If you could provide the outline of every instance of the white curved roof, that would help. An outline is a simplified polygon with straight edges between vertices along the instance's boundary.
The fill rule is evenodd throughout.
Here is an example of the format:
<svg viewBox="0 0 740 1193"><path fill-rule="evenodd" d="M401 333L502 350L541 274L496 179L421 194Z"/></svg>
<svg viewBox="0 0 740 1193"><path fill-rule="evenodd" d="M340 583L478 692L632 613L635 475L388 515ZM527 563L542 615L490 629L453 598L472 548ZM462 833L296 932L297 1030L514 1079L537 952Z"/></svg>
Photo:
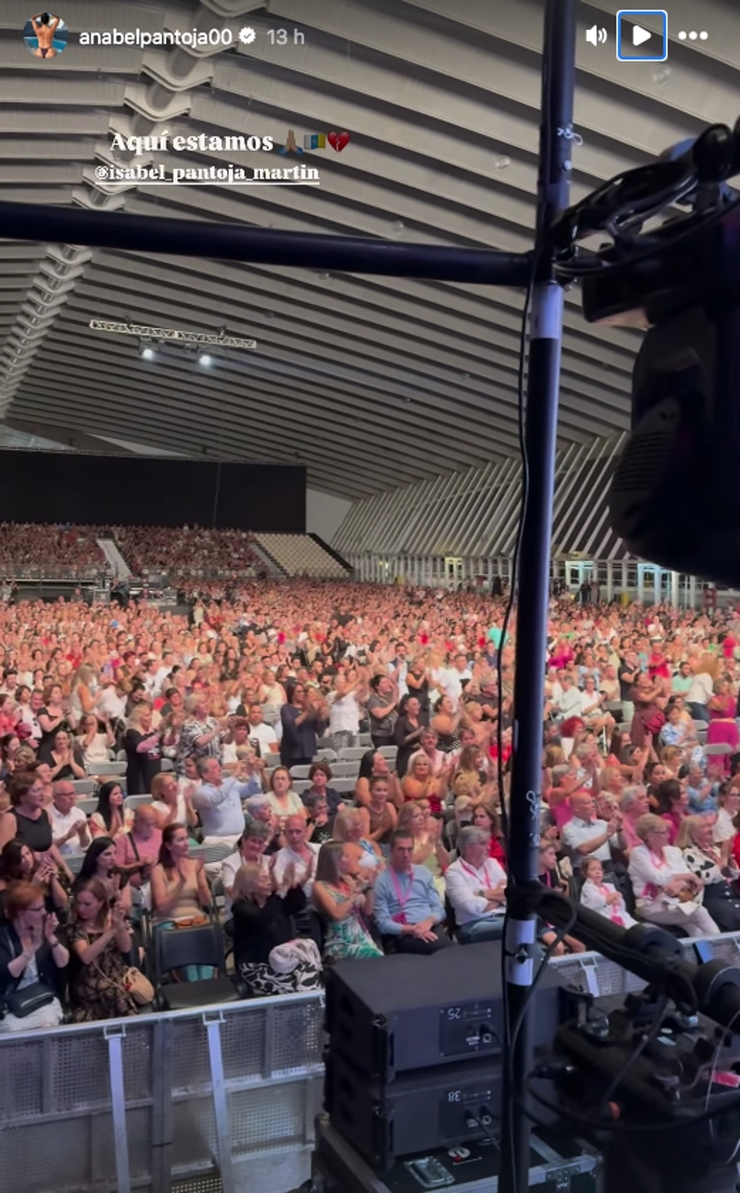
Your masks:
<svg viewBox="0 0 740 1193"><path fill-rule="evenodd" d="M539 0L272 0L265 6L246 0L141 4L64 0L69 46L52 60L31 57L20 38L28 3L5 0L0 7L0 198L28 204L69 204L160 217L242 222L258 228L364 236L417 244L486 247L522 253L531 247L536 189L543 3ZM9 428L90 450L110 439L158 451L246 460L304 462L312 488L353 498L516 454L516 364L522 294L507 289L352 275L54 245L53 221L28 228L42 243L0 241L0 414ZM624 168L642 164L712 121L733 123L739 111L740 10L732 0L669 0L670 52L666 65L618 63L614 50L614 5L600 0L580 7L573 201ZM305 152L300 161L320 169L321 186L109 186L96 179L96 168L115 164L112 136L163 132L171 135L271 135L282 146L291 128L297 137L347 129L352 139L343 151ZM574 291L567 294L560 422L560 446L622 431L628 423L630 377L638 333L586 326ZM258 349L218 351L209 371L174 345L146 363L136 339L90 331L91 317L254 337ZM234 43L228 50L79 45L79 31L149 32L230 29ZM291 156L188 151L144 154L143 163L193 168L226 163L283 165ZM609 32L607 45L589 45L584 32L595 23ZM247 24L257 30L254 42L242 47L237 32ZM678 40L698 23L708 39Z"/></svg>

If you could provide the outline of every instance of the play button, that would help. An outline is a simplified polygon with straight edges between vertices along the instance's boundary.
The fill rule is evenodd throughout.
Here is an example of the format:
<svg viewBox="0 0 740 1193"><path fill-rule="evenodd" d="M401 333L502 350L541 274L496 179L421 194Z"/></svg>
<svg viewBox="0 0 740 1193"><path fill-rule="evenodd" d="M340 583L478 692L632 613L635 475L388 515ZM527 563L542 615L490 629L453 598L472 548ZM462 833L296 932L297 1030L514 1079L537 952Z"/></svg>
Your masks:
<svg viewBox="0 0 740 1193"><path fill-rule="evenodd" d="M668 51L668 38L667 13L663 10L642 10L620 10L617 14L617 31L616 46L617 58L621 61L634 61L657 62L666 60Z"/></svg>

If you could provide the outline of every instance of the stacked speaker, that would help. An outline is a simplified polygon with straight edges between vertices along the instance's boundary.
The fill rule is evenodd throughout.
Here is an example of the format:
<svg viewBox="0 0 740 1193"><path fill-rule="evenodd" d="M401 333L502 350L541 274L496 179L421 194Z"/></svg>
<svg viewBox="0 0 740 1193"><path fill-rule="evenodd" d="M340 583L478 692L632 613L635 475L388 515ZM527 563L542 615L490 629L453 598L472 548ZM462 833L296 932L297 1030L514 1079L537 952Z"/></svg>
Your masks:
<svg viewBox="0 0 740 1193"><path fill-rule="evenodd" d="M501 1059L504 1019L500 944L488 943L438 951L430 956L394 955L382 958L338 963L330 972L327 984L327 1027L329 1039L326 1061L325 1107L332 1126L379 1175L388 1172L397 1159L497 1135L501 1115L502 1087ZM547 973L538 991L535 1045L551 1044L560 1020L560 992L556 978Z"/></svg>

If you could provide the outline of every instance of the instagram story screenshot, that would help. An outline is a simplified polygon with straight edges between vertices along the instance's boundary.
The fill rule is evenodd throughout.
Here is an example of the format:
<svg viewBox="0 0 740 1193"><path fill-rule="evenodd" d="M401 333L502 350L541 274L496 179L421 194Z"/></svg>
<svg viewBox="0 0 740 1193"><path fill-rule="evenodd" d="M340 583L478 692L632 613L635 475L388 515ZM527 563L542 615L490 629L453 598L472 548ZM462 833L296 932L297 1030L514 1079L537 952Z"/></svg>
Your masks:
<svg viewBox="0 0 740 1193"><path fill-rule="evenodd" d="M740 1188L740 629L740 25L740 0L658 0L660 7L621 7L623 0L139 0L0 0L0 1192L25 1193L522 1193L532 1185L547 1193L736 1193Z"/></svg>

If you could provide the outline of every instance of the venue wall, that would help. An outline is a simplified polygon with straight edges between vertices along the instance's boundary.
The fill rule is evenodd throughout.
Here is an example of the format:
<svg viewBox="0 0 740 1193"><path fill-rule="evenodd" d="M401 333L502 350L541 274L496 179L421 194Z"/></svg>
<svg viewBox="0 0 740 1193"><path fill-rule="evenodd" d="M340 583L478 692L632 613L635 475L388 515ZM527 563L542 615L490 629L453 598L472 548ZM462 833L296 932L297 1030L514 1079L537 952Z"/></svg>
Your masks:
<svg viewBox="0 0 740 1193"><path fill-rule="evenodd" d="M1 521L93 523L100 525L152 525L177 526L197 524L204 527L236 528L275 533L304 533L306 529L306 476L304 467L202 461L129 455L123 456L54 452L0 450L0 517Z"/></svg>
<svg viewBox="0 0 740 1193"><path fill-rule="evenodd" d="M520 461L513 458L484 467L451 474L355 502L331 543L334 548L357 567L361 557L380 555L510 559L514 550L520 511ZM625 438L624 434L583 444L572 444L557 452L553 514L552 557L564 559L579 555L589 559L614 561L629 558L623 543L610 529L608 515L608 489Z"/></svg>

